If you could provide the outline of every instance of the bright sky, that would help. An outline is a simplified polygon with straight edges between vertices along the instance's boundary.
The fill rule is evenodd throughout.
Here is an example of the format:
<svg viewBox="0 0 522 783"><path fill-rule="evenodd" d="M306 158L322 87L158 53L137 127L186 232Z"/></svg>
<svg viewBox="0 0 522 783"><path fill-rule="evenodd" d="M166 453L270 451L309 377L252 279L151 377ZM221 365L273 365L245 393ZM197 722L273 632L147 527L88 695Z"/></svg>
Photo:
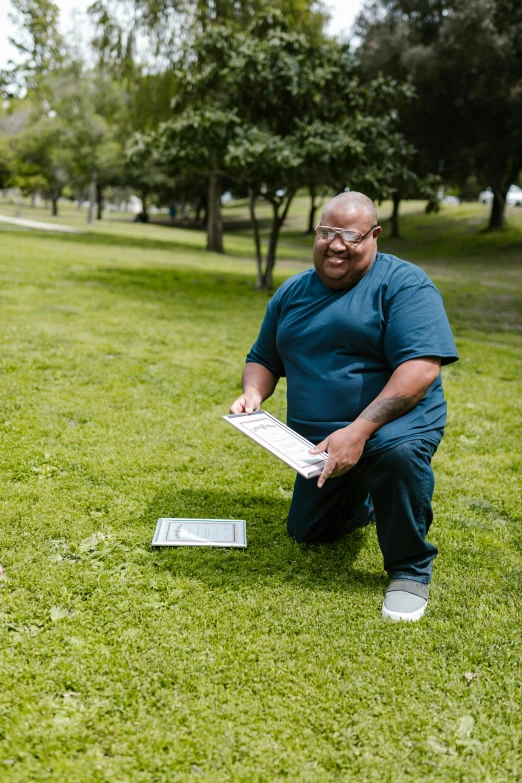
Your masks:
<svg viewBox="0 0 522 783"><path fill-rule="evenodd" d="M324 0L332 16L329 31L332 35L347 35L363 3L362 0ZM10 58L15 59L17 52L8 42L8 38L14 35L15 29L7 17L12 8L10 0L0 0L0 69L5 67ZM61 11L61 26L64 34L74 29L78 31L79 21L93 0L55 0ZM74 18L74 11L77 11L76 20Z"/></svg>

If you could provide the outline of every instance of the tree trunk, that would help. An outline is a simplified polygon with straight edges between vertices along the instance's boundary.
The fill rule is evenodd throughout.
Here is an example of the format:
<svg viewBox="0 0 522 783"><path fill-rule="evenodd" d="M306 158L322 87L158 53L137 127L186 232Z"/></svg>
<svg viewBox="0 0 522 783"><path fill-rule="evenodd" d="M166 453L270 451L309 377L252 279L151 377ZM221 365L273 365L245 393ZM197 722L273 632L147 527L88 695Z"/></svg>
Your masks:
<svg viewBox="0 0 522 783"><path fill-rule="evenodd" d="M306 230L306 234L313 234L315 230L315 214L317 209L317 205L315 200L316 192L316 186L309 186L309 190L311 201L307 232Z"/></svg>
<svg viewBox="0 0 522 783"><path fill-rule="evenodd" d="M273 288L273 271L276 261L276 253L280 230L283 222L277 213L277 208L274 204L274 213L271 230L264 274L263 279L263 286L264 290L271 291Z"/></svg>
<svg viewBox="0 0 522 783"><path fill-rule="evenodd" d="M143 214L145 218L145 222L148 222L148 216L147 197L148 193L144 189L141 193L142 207L142 214Z"/></svg>
<svg viewBox="0 0 522 783"><path fill-rule="evenodd" d="M206 191L205 193L201 193L198 199L196 213L196 222L206 227L208 214L207 204L207 200L208 196Z"/></svg>
<svg viewBox="0 0 522 783"><path fill-rule="evenodd" d="M52 208L52 216L58 217L58 205L59 195L51 198Z"/></svg>
<svg viewBox="0 0 522 783"><path fill-rule="evenodd" d="M270 236L265 268L263 279L263 286L264 290L271 291L273 288L273 272L276 262L276 254L280 231L286 219L295 191L291 191L288 196L282 214L279 216L279 210L281 206L282 202L272 201L273 214L272 225Z"/></svg>
<svg viewBox="0 0 522 783"><path fill-rule="evenodd" d="M97 187L97 220L101 220L103 216L103 190L102 186L98 184Z"/></svg>
<svg viewBox="0 0 522 783"><path fill-rule="evenodd" d="M399 223L399 208L401 197L398 192L394 192L392 198L393 204L393 208L391 218L391 238L400 238Z"/></svg>
<svg viewBox="0 0 522 783"><path fill-rule="evenodd" d="M219 178L215 175L210 175L208 185L208 210L207 233L207 250L216 252L223 253L222 228L221 208L220 195L221 197Z"/></svg>
<svg viewBox="0 0 522 783"><path fill-rule="evenodd" d="M488 226L488 230L496 230L504 228L505 209L505 205L507 192L507 188L500 189L496 188L493 188L493 198L489 222Z"/></svg>
<svg viewBox="0 0 522 783"><path fill-rule="evenodd" d="M89 204L87 220L88 224L92 224L94 220L94 213L96 200L97 180L97 173L95 168L93 167L91 175L91 180L89 184L89 191L88 196Z"/></svg>
<svg viewBox="0 0 522 783"><path fill-rule="evenodd" d="M254 241L256 249L256 268L257 272L256 277L256 290L260 291L264 287L263 264L263 258L261 250L261 238L259 234L259 223L256 214L256 197L252 188L248 188L248 206L250 210L250 220L254 234Z"/></svg>

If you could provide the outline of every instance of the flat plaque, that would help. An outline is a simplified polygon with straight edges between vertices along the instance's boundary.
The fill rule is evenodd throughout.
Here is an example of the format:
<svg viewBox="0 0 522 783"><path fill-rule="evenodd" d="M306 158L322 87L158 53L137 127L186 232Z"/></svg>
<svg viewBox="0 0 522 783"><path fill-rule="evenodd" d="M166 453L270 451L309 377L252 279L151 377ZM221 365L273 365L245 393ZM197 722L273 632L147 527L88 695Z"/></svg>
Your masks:
<svg viewBox="0 0 522 783"><path fill-rule="evenodd" d="M246 520L216 519L193 519L171 518L159 518L152 542L152 546L205 546L246 548Z"/></svg>
<svg viewBox="0 0 522 783"><path fill-rule="evenodd" d="M309 454L309 450L314 448L314 444L309 441L265 411L260 410L250 414L231 414L221 417L226 421L284 462L305 478L311 478L319 475L322 471L328 456L325 452L315 455Z"/></svg>

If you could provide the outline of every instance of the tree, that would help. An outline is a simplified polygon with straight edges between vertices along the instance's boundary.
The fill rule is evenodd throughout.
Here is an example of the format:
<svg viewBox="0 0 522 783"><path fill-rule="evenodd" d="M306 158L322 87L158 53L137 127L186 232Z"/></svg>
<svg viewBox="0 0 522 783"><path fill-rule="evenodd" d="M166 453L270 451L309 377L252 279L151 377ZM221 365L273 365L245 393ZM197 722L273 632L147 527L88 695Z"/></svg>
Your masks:
<svg viewBox="0 0 522 783"><path fill-rule="evenodd" d="M74 62L49 76L45 82L52 114L59 119L65 130L65 135L61 142L67 146L71 159L71 176L80 191L88 188L89 200L88 222L93 223L96 203L101 204L103 188L115 181L121 180L123 173L123 149L119 138L121 125L125 111L125 94L113 80L93 71L86 70L82 63ZM98 216L102 215L99 207Z"/></svg>
<svg viewBox="0 0 522 783"><path fill-rule="evenodd" d="M97 31L93 43L102 65L109 65L120 78L135 78L140 72L137 62L137 43L139 38L142 55L144 47L156 62L158 58L168 60L177 57L181 46L192 41L195 36L216 25L236 30L247 30L256 18L266 10L266 3L260 0L136 0L130 8L126 0L95 0L88 11ZM281 15L292 30L305 34L308 38L317 40L322 37L324 24L329 17L323 3L316 0L271 0L269 6ZM154 64L148 71L157 72Z"/></svg>
<svg viewBox="0 0 522 783"><path fill-rule="evenodd" d="M186 177L192 175L197 178L204 176L207 180L208 186L207 207L208 211L207 226L207 249L216 252L223 252L221 210L220 199L222 191L221 180L225 173L225 157L228 147L228 141L238 120L234 110L226 113L217 108L203 107L198 110L188 107L175 119L160 126L158 133L147 136L142 134L137 134L128 149L130 168L148 171L156 165L171 172L181 173Z"/></svg>
<svg viewBox="0 0 522 783"><path fill-rule="evenodd" d="M26 194L38 192L51 201L53 217L58 215L58 201L64 188L69 181L73 164L73 154L67 143L67 127L57 118L43 117L16 136L11 139L11 148L14 154L13 174L11 180L14 187L18 187Z"/></svg>
<svg viewBox="0 0 522 783"><path fill-rule="evenodd" d="M10 186L12 180L14 167L13 154L10 148L8 139L4 137L0 137L0 190L4 190Z"/></svg>
<svg viewBox="0 0 522 783"><path fill-rule="evenodd" d="M224 176L249 189L258 268L257 283L258 288L271 288L279 234L296 190L309 182L320 183L341 190L347 186L363 188L372 195L382 198L390 193L391 179L404 165L400 153L405 139L395 131L396 113L394 108L408 96L409 91L384 79L377 80L364 87L359 84L349 49L332 41L312 41L290 30L278 14L270 12L256 20L247 32L215 26L197 38L185 55L188 66L179 70L184 86L174 105L174 118L161 126L156 134L138 137L132 153L139 156L146 151L156 162L209 177L208 249L221 249L219 208L220 182ZM266 259L263 263L255 206L258 196L269 201L272 207L272 221Z"/></svg>
<svg viewBox="0 0 522 783"><path fill-rule="evenodd" d="M464 185L474 175L482 187L491 186L494 194L489 228L503 227L506 194L510 184L516 180L522 167L522 92L520 88L522 77L522 8L518 0L408 0L382 0L368 6L359 20L358 31L363 41L358 54L363 72L369 79L379 72L410 80L419 99L404 116L403 130L419 152L415 170L422 176L430 171L441 176L447 181Z"/></svg>
<svg viewBox="0 0 522 783"><path fill-rule="evenodd" d="M413 63L418 63L424 48L432 42L442 19L443 3L426 0L423 6L416 0L416 13L412 15L412 25L407 24L402 15L395 11L387 4L376 2L367 4L358 18L356 25L357 34L361 41L356 54L358 69L363 80L367 82L383 74L396 80L409 82L413 88L415 97L401 106L398 126L408 143L408 149L403 151L408 164L393 183L392 196L391 237L399 237L399 208L402 200L412 198L427 199L427 212L438 210L437 192L442 182L439 175L449 173L449 157L453 152L440 128L450 121L452 108L443 96L435 92L433 76L426 70L413 68Z"/></svg>
<svg viewBox="0 0 522 783"><path fill-rule="evenodd" d="M16 63L9 61L7 70L2 73L2 81L4 85L4 94L20 93L25 91L34 92L38 91L40 78L50 71L60 67L64 59L64 43L58 29L59 7L50 0L11 0L15 12L9 14L9 18L19 29L17 37L8 39L18 50L22 59Z"/></svg>

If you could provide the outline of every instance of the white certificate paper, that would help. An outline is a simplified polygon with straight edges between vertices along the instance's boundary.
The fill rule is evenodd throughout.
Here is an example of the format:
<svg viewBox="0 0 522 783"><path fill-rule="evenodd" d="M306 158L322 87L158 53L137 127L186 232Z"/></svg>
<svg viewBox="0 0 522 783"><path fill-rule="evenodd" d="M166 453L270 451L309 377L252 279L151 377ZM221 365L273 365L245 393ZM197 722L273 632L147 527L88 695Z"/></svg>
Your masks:
<svg viewBox="0 0 522 783"><path fill-rule="evenodd" d="M251 414L232 414L222 417L226 421L262 446L307 479L319 475L322 471L328 456L325 452L315 455L309 454L309 450L315 448L313 444L288 427L270 414L265 411L257 411Z"/></svg>
<svg viewBox="0 0 522 783"><path fill-rule="evenodd" d="M159 518L151 546L193 546L246 547L246 520L212 519Z"/></svg>

